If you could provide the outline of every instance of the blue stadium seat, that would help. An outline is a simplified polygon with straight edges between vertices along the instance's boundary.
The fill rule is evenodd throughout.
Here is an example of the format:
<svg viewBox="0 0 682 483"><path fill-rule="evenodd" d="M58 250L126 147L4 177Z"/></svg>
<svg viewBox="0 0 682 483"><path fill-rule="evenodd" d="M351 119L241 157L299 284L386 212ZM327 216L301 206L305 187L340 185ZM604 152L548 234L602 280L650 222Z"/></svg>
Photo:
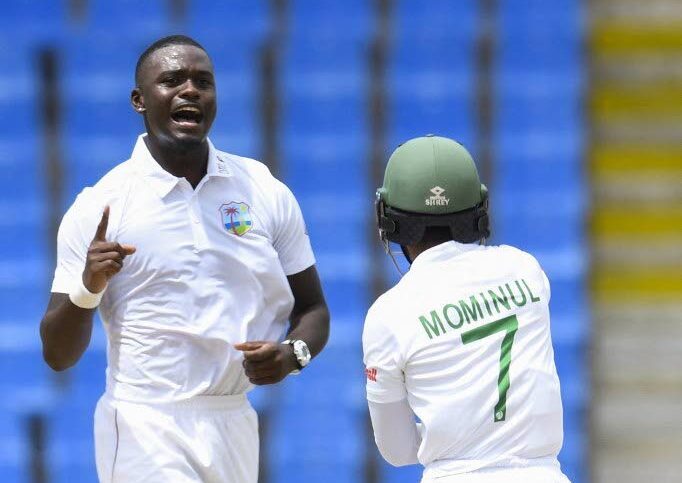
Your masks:
<svg viewBox="0 0 682 483"><path fill-rule="evenodd" d="M305 76L310 73L330 72L338 75L339 79L328 79L333 82L362 82L363 73L367 71L367 55L368 41L364 39L345 38L341 36L337 37L311 37L304 35L292 35L282 51L282 66L284 73L284 85L291 85L298 86L300 91L307 92ZM338 86L332 83L332 87Z"/></svg>
<svg viewBox="0 0 682 483"><path fill-rule="evenodd" d="M303 96L292 94L288 96L283 105L285 125L283 129L286 135L299 135L309 139L306 144L314 142L313 136L321 136L328 135L325 141L328 153L334 153L334 137L341 135L357 135L361 140L366 131L368 113L365 108L365 92L359 89L352 93L321 93L311 92L307 95ZM340 139L340 143L348 141Z"/></svg>
<svg viewBox="0 0 682 483"><path fill-rule="evenodd" d="M362 280L366 280L367 274L368 258L368 254L365 246L349 246L344 248L343 251L334 251L320 250L316 251L317 266L320 276L323 280L336 281L347 281L356 283Z"/></svg>
<svg viewBox="0 0 682 483"><path fill-rule="evenodd" d="M24 323L34 324L35 332L37 338L37 325L44 312L47 302L49 286L54 268L44 253L33 254L29 257L22 259L6 257L0 260L0 303L3 307L3 322Z"/></svg>
<svg viewBox="0 0 682 483"><path fill-rule="evenodd" d="M77 364L66 372L66 377L70 377L70 387L84 395L88 395L90 399L95 399L102 395L105 389L107 361L106 354L104 348L99 348L89 347Z"/></svg>
<svg viewBox="0 0 682 483"><path fill-rule="evenodd" d="M460 35L460 31L455 31L454 36L436 40L429 38L398 37L389 60L387 79L388 88L389 136L392 145L403 142L410 138L431 133L452 137L465 144L473 143L475 81L473 67L473 43L469 37Z"/></svg>
<svg viewBox="0 0 682 483"><path fill-rule="evenodd" d="M391 117L389 123L389 136L391 150L409 139L428 134L434 134L453 138L471 150L476 136L473 131L474 123L473 101L469 98L439 98L425 99L415 92L414 96L410 95L393 96L389 106Z"/></svg>
<svg viewBox="0 0 682 483"><path fill-rule="evenodd" d="M0 18L0 45L6 44L14 47L21 46L28 46L47 45L62 33L67 23L67 2L48 0L4 0L2 7L2 14Z"/></svg>
<svg viewBox="0 0 682 483"><path fill-rule="evenodd" d="M64 88L73 90L75 95L80 94L81 98L93 97L97 99L108 98L111 91L110 85L114 87L127 83L129 87L133 87L135 66L139 56L154 38L150 36L146 38L134 38L124 42L113 32L106 32L84 33L74 32L64 38L58 45L62 52L62 61L65 74ZM102 91L89 92L89 96L84 96L80 87L82 82L87 80L92 76L100 76L104 78L100 80ZM104 2L114 4L118 2Z"/></svg>
<svg viewBox="0 0 682 483"><path fill-rule="evenodd" d="M375 447L376 457L379 462L381 481L383 483L413 483L421 480L423 472L423 467L420 465L414 465L402 467L394 467L384 461L382 457L378 453L378 451Z"/></svg>
<svg viewBox="0 0 682 483"><path fill-rule="evenodd" d="M332 415L327 408L309 409L304 412L295 407L290 407L278 412L272 420L271 437L267 443L270 460L275 467L294 464L301 467L329 467L332 461L346 469L361 461L365 446L364 441L364 413L357 413L349 411L338 411Z"/></svg>
<svg viewBox="0 0 682 483"><path fill-rule="evenodd" d="M516 132L550 132L561 133L570 135L579 131L583 120L583 114L577 98L553 96L548 96L544 98L535 100L513 100L508 97L506 101L500 103L496 113L496 120L497 128L511 133Z"/></svg>
<svg viewBox="0 0 682 483"><path fill-rule="evenodd" d="M354 321L358 326L358 332L353 341L346 341L339 347L334 347L332 342L305 370L305 376L300 378L288 378L282 386L281 408L309 408L313 410L335 407L348 410L361 409L365 408L365 379L363 370L360 326L363 320L359 317ZM335 338L333 327L331 337ZM362 316L365 312L361 312L356 315ZM333 321L333 325L339 322Z"/></svg>
<svg viewBox="0 0 682 483"><path fill-rule="evenodd" d="M42 254L47 252L48 244L47 224L45 220L36 219L19 222L0 223L2 227L2 233L0 236L0 250L4 253L11 253L18 259L29 259L37 254ZM17 204L11 209L16 210L22 210L21 206Z"/></svg>
<svg viewBox="0 0 682 483"><path fill-rule="evenodd" d="M186 26L191 36L199 38L204 35L219 36L226 40L226 44L246 45L259 43L268 32L271 22L267 0L226 0L218 2L211 0L190 0Z"/></svg>
<svg viewBox="0 0 682 483"><path fill-rule="evenodd" d="M0 114L1 118L7 120L4 126L0 139L4 139L11 140L15 138L22 138L33 135L39 128L40 124L39 111L35 97L27 93L26 97L9 100L2 99L3 94L0 94ZM22 86L20 87L19 92L21 97Z"/></svg>
<svg viewBox="0 0 682 483"><path fill-rule="evenodd" d="M46 182L42 175L45 171L44 161L42 156L37 155L36 150L30 147L21 146L19 149L26 149L28 157L32 152L36 156L32 158L25 158L19 152L17 158L8 159L6 163L0 160L0 165L3 171L3 178L12 182L6 184L0 195L0 202L17 202L21 200L28 202L43 199L46 191L45 186ZM35 142L35 140L28 138L24 138L26 143ZM0 218L8 218L4 212ZM8 153L8 156L12 156L12 154ZM18 215L21 213L17 213L13 215ZM16 145L19 143L12 143Z"/></svg>
<svg viewBox="0 0 682 483"><path fill-rule="evenodd" d="M371 2L360 0L349 0L342 2L331 0L318 0L314 2L303 0L294 0L289 3L291 7L290 20L290 28L294 36L304 36L312 40L327 38L345 38L366 39L370 35L375 24L375 16Z"/></svg>
<svg viewBox="0 0 682 483"><path fill-rule="evenodd" d="M516 25L519 30L526 28L530 30L549 30L564 29L568 31L575 31L580 29L584 18L583 11L584 3L578 0L560 0L550 3L539 0L506 0L499 3L499 17L502 25L501 32L507 31Z"/></svg>
<svg viewBox="0 0 682 483"><path fill-rule="evenodd" d="M399 37L439 39L455 36L473 38L478 24L478 6L476 0L462 0L455 2L448 0L430 0L426 2L418 0L398 0L396 4L395 19L395 33Z"/></svg>
<svg viewBox="0 0 682 483"><path fill-rule="evenodd" d="M54 407L48 418L49 430L49 462L54 474L54 481L66 483L70 481L97 482L95 465L93 431L93 419L96 403L101 395L101 391L97 392L80 385L74 388L70 385L62 397L62 401Z"/></svg>
<svg viewBox="0 0 682 483"><path fill-rule="evenodd" d="M301 170L291 169L286 171L285 178L289 186L295 193L314 192L324 193L336 191L348 196L356 196L369 193L366 186L366 166L359 165L352 159L339 157L336 163L321 166L310 163L301 164ZM296 159L293 157L288 157L284 159Z"/></svg>
<svg viewBox="0 0 682 483"><path fill-rule="evenodd" d="M270 472L271 476L269 480L273 483L288 483L292 481L292 475L296 474L296 481L317 482L350 483L356 483L362 480L364 473L363 463L362 459L351 462L338 463L331 458L329 461L311 462L305 462L305 464L300 464L298 460L282 463L273 463Z"/></svg>
<svg viewBox="0 0 682 483"><path fill-rule="evenodd" d="M25 387L44 385L51 370L43 360L42 354L39 348L39 337L37 327L39 320L34 322L36 328L35 335L36 342L33 348L27 349L19 347L12 349L3 348L0 352L0 366L3 377L2 383L4 387L5 396L12 396L6 392L11 387Z"/></svg>
<svg viewBox="0 0 682 483"><path fill-rule="evenodd" d="M545 193L538 193L534 196L515 197L505 196L499 192L494 194L491 202L495 207L492 220L495 239L501 243L513 245L523 249L531 247L535 249L542 247L551 247L560 241L563 246L578 246L585 240L582 228L584 222L581 217L571 213L574 208L565 204L575 195L575 204L579 205L581 201L580 193L570 192L554 197L548 189ZM533 212L519 213L513 214L513 206L523 207L532 204L537 207ZM552 210L542 208L542 202L548 206L552 206ZM580 206L576 206L575 211L581 210ZM529 233L534 234L530 238Z"/></svg>
<svg viewBox="0 0 682 483"><path fill-rule="evenodd" d="M29 469L28 458L28 434L26 425L22 415L17 413L11 408L7 409L4 405L0 403L0 481L10 483L23 483L28 481L27 469Z"/></svg>
<svg viewBox="0 0 682 483"><path fill-rule="evenodd" d="M125 26L125 33L128 40L132 37L141 38L158 37L170 33L171 28L168 5L165 0L146 0L142 2L134 0L92 0L89 7L88 26L93 32L115 33L114 26Z"/></svg>
<svg viewBox="0 0 682 483"><path fill-rule="evenodd" d="M371 301L368 295L368 282L351 280L345 280L332 280L323 282L326 300L333 317L341 317L354 319L355 323L360 324L364 321L365 311L369 306ZM322 266L318 269L326 271L326 267Z"/></svg>
<svg viewBox="0 0 682 483"><path fill-rule="evenodd" d="M537 194L555 187L560 188L562 192L582 195L584 180L583 166L579 163L575 157L567 156L560 151L556 151L551 157L535 159L519 156L515 152L499 153L499 157L495 177L496 182L495 187L498 193L503 193L526 190Z"/></svg>
<svg viewBox="0 0 682 483"><path fill-rule="evenodd" d="M587 460L587 452L589 447L588 436L587 432L582 430L574 431L567 428L564 435L564 445L559 455L559 459L563 471L571 482L578 483L588 481L588 467L585 463Z"/></svg>

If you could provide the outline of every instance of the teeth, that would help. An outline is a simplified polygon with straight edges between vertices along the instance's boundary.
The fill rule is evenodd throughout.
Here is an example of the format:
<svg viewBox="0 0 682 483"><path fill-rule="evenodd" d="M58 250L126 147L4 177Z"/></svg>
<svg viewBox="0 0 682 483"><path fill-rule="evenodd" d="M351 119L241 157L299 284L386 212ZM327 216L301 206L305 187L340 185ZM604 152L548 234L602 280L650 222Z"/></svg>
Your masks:
<svg viewBox="0 0 682 483"><path fill-rule="evenodd" d="M193 113L200 114L200 110L198 108L192 107L186 106L188 107L183 107L175 111L176 113L183 112L188 112Z"/></svg>

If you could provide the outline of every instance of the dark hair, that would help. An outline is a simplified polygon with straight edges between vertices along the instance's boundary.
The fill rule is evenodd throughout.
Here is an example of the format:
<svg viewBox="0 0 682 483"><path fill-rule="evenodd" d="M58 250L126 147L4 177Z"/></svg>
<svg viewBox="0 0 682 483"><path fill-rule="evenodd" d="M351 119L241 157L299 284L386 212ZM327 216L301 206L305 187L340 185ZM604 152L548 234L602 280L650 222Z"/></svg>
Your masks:
<svg viewBox="0 0 682 483"><path fill-rule="evenodd" d="M140 73L142 65L149 56L156 51L162 48L173 45L189 45L197 47L206 52L206 50L203 46L193 39L184 35L170 35L172 36L167 36L160 39L151 44L140 56L137 62L135 70L135 82L139 87L140 81Z"/></svg>

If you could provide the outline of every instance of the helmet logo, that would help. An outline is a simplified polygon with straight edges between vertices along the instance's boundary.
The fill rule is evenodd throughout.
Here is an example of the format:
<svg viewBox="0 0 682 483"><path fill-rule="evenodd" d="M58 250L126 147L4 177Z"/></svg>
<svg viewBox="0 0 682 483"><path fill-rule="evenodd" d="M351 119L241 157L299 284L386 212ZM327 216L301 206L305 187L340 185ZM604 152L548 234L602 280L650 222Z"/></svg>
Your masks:
<svg viewBox="0 0 682 483"><path fill-rule="evenodd" d="M445 191L444 189L438 186L433 187L429 190L433 195L425 199L425 206L447 206L449 203L449 198L447 198L442 195Z"/></svg>

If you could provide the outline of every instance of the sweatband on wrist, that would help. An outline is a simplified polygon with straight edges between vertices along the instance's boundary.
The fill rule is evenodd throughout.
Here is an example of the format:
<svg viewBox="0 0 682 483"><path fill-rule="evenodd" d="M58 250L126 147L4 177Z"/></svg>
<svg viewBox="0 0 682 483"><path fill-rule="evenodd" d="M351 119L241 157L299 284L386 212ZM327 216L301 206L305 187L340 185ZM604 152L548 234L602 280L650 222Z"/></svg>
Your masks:
<svg viewBox="0 0 682 483"><path fill-rule="evenodd" d="M81 308L87 309L91 309L95 308L99 305L105 291L105 289L98 293L91 293L85 286L80 278L78 284L72 290L69 295L69 298L73 304Z"/></svg>

